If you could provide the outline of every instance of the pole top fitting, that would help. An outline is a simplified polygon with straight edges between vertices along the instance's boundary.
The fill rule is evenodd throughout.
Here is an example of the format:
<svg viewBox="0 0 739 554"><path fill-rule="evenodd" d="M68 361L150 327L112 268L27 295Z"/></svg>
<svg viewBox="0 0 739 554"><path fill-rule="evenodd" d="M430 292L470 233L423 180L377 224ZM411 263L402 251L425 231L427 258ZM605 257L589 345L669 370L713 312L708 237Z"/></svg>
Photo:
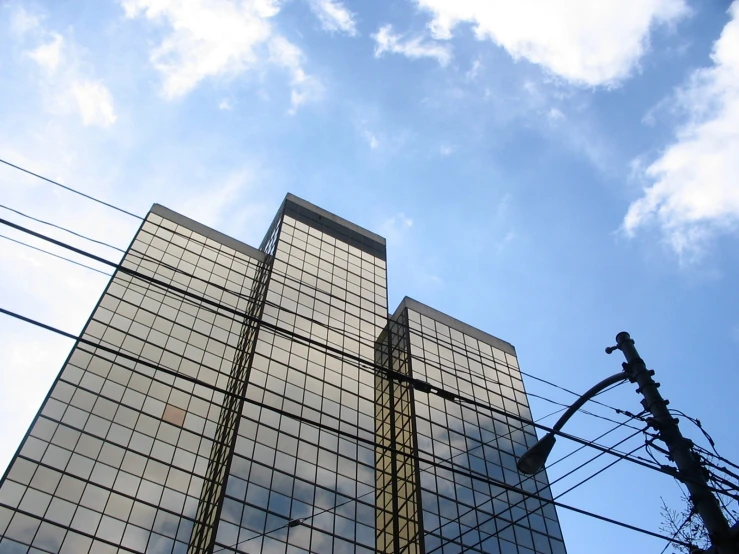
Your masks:
<svg viewBox="0 0 739 554"><path fill-rule="evenodd" d="M621 332L616 335L617 348L620 348L622 344L626 342L631 342L633 345L633 340L630 336L628 332Z"/></svg>

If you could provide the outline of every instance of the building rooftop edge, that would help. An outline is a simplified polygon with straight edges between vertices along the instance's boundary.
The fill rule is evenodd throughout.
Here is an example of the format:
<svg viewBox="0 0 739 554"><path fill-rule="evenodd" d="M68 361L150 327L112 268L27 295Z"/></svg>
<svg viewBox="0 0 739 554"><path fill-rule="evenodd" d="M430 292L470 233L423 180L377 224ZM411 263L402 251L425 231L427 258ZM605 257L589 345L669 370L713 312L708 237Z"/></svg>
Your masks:
<svg viewBox="0 0 739 554"><path fill-rule="evenodd" d="M404 308L408 308L457 330L485 343L495 347L511 355L516 356L515 347L510 343L458 320L442 312L409 297L405 296L396 309L392 316L394 320Z"/></svg>
<svg viewBox="0 0 739 554"><path fill-rule="evenodd" d="M386 245L386 239L379 235L330 212L311 203L291 193L286 193L285 202L291 202L315 213L337 224L342 226L378 243L384 248Z"/></svg>
<svg viewBox="0 0 739 554"><path fill-rule="evenodd" d="M226 246L246 255L262 261L266 260L267 254L251 246L212 228L189 218L162 205L155 203L151 207L150 212L161 217L165 218Z"/></svg>

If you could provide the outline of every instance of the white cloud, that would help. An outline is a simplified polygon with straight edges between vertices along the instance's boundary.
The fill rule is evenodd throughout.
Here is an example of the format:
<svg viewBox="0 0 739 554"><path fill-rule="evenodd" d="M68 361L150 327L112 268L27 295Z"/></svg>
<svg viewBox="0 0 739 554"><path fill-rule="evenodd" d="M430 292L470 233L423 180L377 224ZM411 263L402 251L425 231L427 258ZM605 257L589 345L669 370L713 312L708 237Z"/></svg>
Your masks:
<svg viewBox="0 0 739 554"><path fill-rule="evenodd" d="M23 43L31 42L37 45L25 51L25 55L38 65L44 76L41 82L48 110L56 114L77 113L85 126L110 127L117 120L113 98L109 90L101 81L92 79L80 60L79 48L59 33L47 30L43 27L40 17L19 9L14 19L14 30Z"/></svg>
<svg viewBox="0 0 739 554"><path fill-rule="evenodd" d="M466 79L470 81L476 80L482 67L482 64L480 60L474 60L474 61L471 67L465 74Z"/></svg>
<svg viewBox="0 0 739 554"><path fill-rule="evenodd" d="M228 99L224 99L220 101L218 105L218 109L224 111L229 111L233 109L233 105L231 101Z"/></svg>
<svg viewBox="0 0 739 554"><path fill-rule="evenodd" d="M115 112L111 95L109 91L104 85L99 82L87 81L79 81L72 84L72 92L76 100L79 111L85 125L96 125L102 127L108 127L114 124L117 118Z"/></svg>
<svg viewBox="0 0 739 554"><path fill-rule="evenodd" d="M555 124L565 118L564 114L559 109L555 108L550 108L546 116L550 123Z"/></svg>
<svg viewBox="0 0 739 554"><path fill-rule="evenodd" d="M450 155L454 152L454 148L448 144L440 145L439 152L441 156L446 157Z"/></svg>
<svg viewBox="0 0 739 554"><path fill-rule="evenodd" d="M376 41L375 54L376 57L380 57L386 52L403 55L411 59L430 58L434 59L442 66L446 66L452 58L451 49L448 45L430 41L426 41L420 36L405 39L400 35L393 33L392 25L388 24L381 27L376 34L371 36Z"/></svg>
<svg viewBox="0 0 739 554"><path fill-rule="evenodd" d="M687 122L679 129L675 141L666 148L659 157L644 170L643 175L652 182L642 197L631 204L623 222L623 228L630 236L650 221L656 222L673 250L682 257L693 259L700 253L706 241L717 233L735 229L739 219L739 187L736 182L739 171L739 3L735 2L730 9L732 17L715 43L711 57L714 65L695 72L686 87L677 93L677 103L688 115Z"/></svg>
<svg viewBox="0 0 739 554"><path fill-rule="evenodd" d="M354 20L354 14L347 9L339 0L310 0L310 8L319 20L323 29L330 32L341 32L351 36L357 36L356 24Z"/></svg>
<svg viewBox="0 0 739 554"><path fill-rule="evenodd" d="M472 24L478 39L488 39L503 47L516 59L524 58L563 78L578 84L591 86L616 84L630 74L647 49L650 29L656 24L670 24L689 12L684 0L643 0L628 2L620 0L522 0L518 1L502 0L414 0L420 7L429 11L433 18L429 25L433 35L439 39L450 38L455 26L464 22Z"/></svg>
<svg viewBox="0 0 739 554"><path fill-rule="evenodd" d="M517 239L518 235L513 231L509 230L502 238L494 243L494 247L498 254L502 253L510 243Z"/></svg>
<svg viewBox="0 0 739 554"><path fill-rule="evenodd" d="M379 149L380 143L378 139L375 134L369 131L364 131L364 136L372 150Z"/></svg>
<svg viewBox="0 0 739 554"><path fill-rule="evenodd" d="M384 237L385 237L389 244L398 245L402 245L405 241L405 237L413 225L413 219L400 212L382 221L379 226L379 234Z"/></svg>
<svg viewBox="0 0 739 554"><path fill-rule="evenodd" d="M241 240L247 240L248 244L258 243L273 218L277 200L260 187L260 183L266 181L258 169L245 165L231 171L209 175L208 184L201 183L182 198L177 197L167 204L172 209L197 221Z"/></svg>
<svg viewBox="0 0 739 554"><path fill-rule="evenodd" d="M150 53L151 63L164 75L163 93L166 98L173 98L187 94L204 78L220 75L233 76L258 63L259 55L255 50L258 45L267 43L273 33L268 19L278 11L277 5L267 0L260 2L245 1L233 2L226 0L196 0L188 2L177 0L120 0L128 18L144 17L169 27L170 31Z"/></svg>
<svg viewBox="0 0 739 554"><path fill-rule="evenodd" d="M322 87L319 81L310 75L306 74L302 67L303 57L302 51L283 37L277 36L270 41L270 62L283 67L289 72L292 87L291 96L291 106L287 113L294 115L299 107L309 101L317 100L322 92Z"/></svg>
<svg viewBox="0 0 739 554"><path fill-rule="evenodd" d="M291 77L291 114L304 103L317 97L320 87L316 79L306 74L302 67L303 55L298 48L276 32L269 20L279 12L279 3L275 0L193 0L186 2L179 0L120 0L128 18L143 17L168 29L161 41L150 51L150 61L163 77L162 93L167 100L185 96L206 78L234 78L250 70L262 70L265 64L270 62L289 70Z"/></svg>
<svg viewBox="0 0 739 554"><path fill-rule="evenodd" d="M22 37L40 26L40 19L37 14L30 13L24 9L20 4L14 8L11 14L11 23L10 27L12 34L18 37Z"/></svg>
<svg viewBox="0 0 739 554"><path fill-rule="evenodd" d="M42 68L47 71L52 73L56 71L60 64L62 59L62 51L64 40L62 36L57 33L50 33L51 37L51 41L45 44L42 44L35 49L28 52L28 56L32 59Z"/></svg>

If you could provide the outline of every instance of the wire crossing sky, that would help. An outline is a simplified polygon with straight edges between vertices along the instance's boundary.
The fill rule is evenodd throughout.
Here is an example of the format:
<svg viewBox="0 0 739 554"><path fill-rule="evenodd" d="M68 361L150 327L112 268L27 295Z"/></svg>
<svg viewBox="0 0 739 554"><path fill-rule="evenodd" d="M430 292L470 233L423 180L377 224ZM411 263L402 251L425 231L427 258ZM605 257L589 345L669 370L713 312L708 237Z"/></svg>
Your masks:
<svg viewBox="0 0 739 554"><path fill-rule="evenodd" d="M406 294L516 345L535 421L546 427L548 414L620 367L602 351L619 331L628 331L659 380L684 433L702 447L715 487L735 496L738 453L733 425L739 343L737 238L739 142L739 2L648 0L625 7L617 1L554 0L517 2L462 0L221 0L210 2L162 0L84 0L73 3L13 0L0 7L0 190L4 219L115 264L130 240L154 201L249 244L258 245L285 193L292 192L387 238L390 306ZM670 462L631 416L642 410L629 383L599 396L564 429L585 442L606 440L644 466L621 461L599 474L614 458L606 454L577 470L597 453L582 444L558 440L551 477L554 498L581 482L566 498L569 505L657 533L662 496L670 507L681 508L679 485L653 468ZM110 266L4 225L0 250L0 307L77 336L105 286ZM0 319L0 463L4 468L69 351L69 340L5 316ZM569 553L661 552L665 541L560 509L561 524Z"/></svg>

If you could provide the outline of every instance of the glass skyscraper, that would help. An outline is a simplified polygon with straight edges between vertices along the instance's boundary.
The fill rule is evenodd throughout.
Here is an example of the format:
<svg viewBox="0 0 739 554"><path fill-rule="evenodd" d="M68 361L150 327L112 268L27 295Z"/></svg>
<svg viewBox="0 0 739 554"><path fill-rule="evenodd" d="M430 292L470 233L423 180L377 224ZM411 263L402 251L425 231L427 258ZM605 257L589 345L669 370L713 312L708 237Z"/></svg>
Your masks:
<svg viewBox="0 0 739 554"><path fill-rule="evenodd" d="M514 459L536 440L513 346L406 297L392 316L388 314L385 239L288 194L258 250L155 204L126 252L0 484L0 553L249 553L406 552L412 554L477 552L511 554L564 554L565 550L544 472L528 479L517 473ZM474 405L457 401L462 397L479 401Z"/></svg>

